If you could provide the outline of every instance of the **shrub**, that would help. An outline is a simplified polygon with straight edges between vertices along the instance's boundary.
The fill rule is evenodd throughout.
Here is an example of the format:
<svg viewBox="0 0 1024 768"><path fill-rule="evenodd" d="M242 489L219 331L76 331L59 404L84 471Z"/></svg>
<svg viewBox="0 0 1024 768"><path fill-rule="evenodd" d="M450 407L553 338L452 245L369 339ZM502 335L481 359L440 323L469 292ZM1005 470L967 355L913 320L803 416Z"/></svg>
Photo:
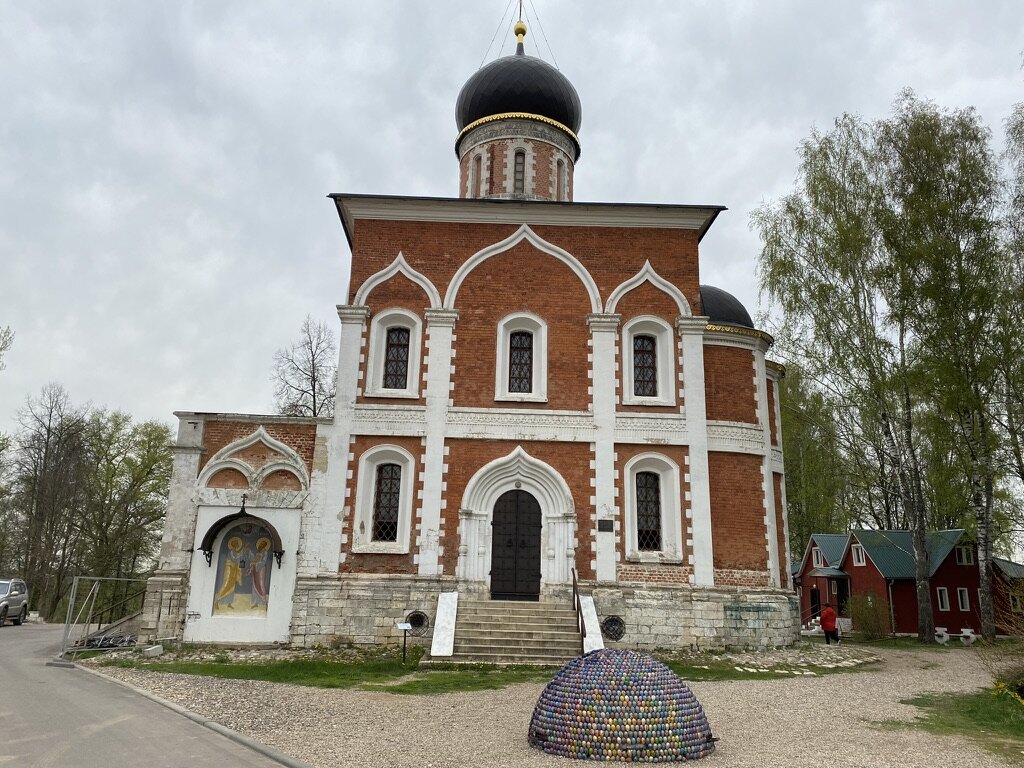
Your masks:
<svg viewBox="0 0 1024 768"><path fill-rule="evenodd" d="M885 598L880 598L872 593L852 595L847 602L847 610L852 620L853 629L861 634L866 640L877 640L891 636L891 629L890 610L888 602Z"/></svg>

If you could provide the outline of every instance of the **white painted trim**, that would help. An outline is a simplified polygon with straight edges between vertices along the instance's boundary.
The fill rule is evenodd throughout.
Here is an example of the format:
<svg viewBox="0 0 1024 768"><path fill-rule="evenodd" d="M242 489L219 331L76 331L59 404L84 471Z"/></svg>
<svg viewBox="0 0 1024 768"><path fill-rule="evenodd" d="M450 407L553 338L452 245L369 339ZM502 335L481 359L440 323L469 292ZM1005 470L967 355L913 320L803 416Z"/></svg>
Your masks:
<svg viewBox="0 0 1024 768"><path fill-rule="evenodd" d="M571 206L551 206L528 202L506 201L499 203L451 198L407 198L387 196L380 197L345 195L334 199L351 230L355 221L366 219L393 221L453 222L464 223L521 223L526 220L535 225L650 228L696 230L704 230L722 209L717 206L697 206L575 203Z"/></svg>
<svg viewBox="0 0 1024 768"><path fill-rule="evenodd" d="M381 397L418 399L421 375L422 321L418 315L404 308L392 307L376 313L372 319L370 329L369 354L367 362L367 373L368 379L364 393L365 397ZM383 387L386 358L387 331L400 326L409 330L409 357L405 388L400 389Z"/></svg>
<svg viewBox="0 0 1024 768"><path fill-rule="evenodd" d="M270 436L261 424L256 430L249 435L229 444L217 452L206 465L196 481L196 488L204 488L214 474L224 468L234 468L244 474L252 488L258 487L257 479L261 479L263 475L249 464L233 456L238 452L250 447L258 442L262 442L273 450L283 455L283 459L272 461L276 469L288 469L299 478L302 490L309 490L309 478L305 463L296 451L286 444Z"/></svg>
<svg viewBox="0 0 1024 768"><path fill-rule="evenodd" d="M632 319L623 325L621 340L622 403L628 405L674 406L676 402L677 384L676 345L672 327L661 318L651 315L642 315ZM658 394L654 396L639 396L634 394L634 366L633 343L636 335L650 335L655 337L657 359L656 384Z"/></svg>
<svg viewBox="0 0 1024 768"><path fill-rule="evenodd" d="M495 401L530 402L547 402L547 351L548 347L547 326L543 318L529 312L519 312L508 315L498 322L497 331L495 378ZM527 393L513 393L508 390L510 342L511 334L518 331L531 332L533 352L531 391Z"/></svg>
<svg viewBox="0 0 1024 768"><path fill-rule="evenodd" d="M355 510L352 531L352 553L363 553L404 554L410 552L410 535L413 499L413 488L416 482L416 461L408 451L397 445L386 444L375 446L360 455ZM398 531L395 542L372 541L372 535L376 473L377 467L385 463L397 463L402 469L400 494Z"/></svg>
<svg viewBox="0 0 1024 768"><path fill-rule="evenodd" d="M503 240L481 249L462 264L453 277L445 295L444 308L454 309L459 289L469 274L481 264L491 257L509 250L525 240L538 250L557 259L570 268L583 284L587 291L593 312L597 313L601 311L601 303L599 290L593 278L583 265L570 253L538 236L525 222L511 235Z"/></svg>
<svg viewBox="0 0 1024 768"><path fill-rule="evenodd" d="M360 287L353 301L354 305L365 305L369 295L375 288L389 280L396 275L401 274L416 284L424 290L429 301L429 308L439 308L441 304L441 298L439 292L430 280L426 276L412 268L406 261L403 253L399 252L396 258L389 266L369 277Z"/></svg>
<svg viewBox="0 0 1024 768"><path fill-rule="evenodd" d="M626 560L631 562L654 563L682 563L684 558L682 539L682 511L680 501L681 479L679 466L669 457L653 452L649 452L636 455L626 463L623 472L623 492ZM636 517L637 513L636 488L636 475L640 472L650 472L658 475L660 485L661 547L659 551L640 551L638 546Z"/></svg>
<svg viewBox="0 0 1024 768"><path fill-rule="evenodd" d="M589 595L580 595L581 617L587 633L584 639L583 653L588 653L594 650L604 649L603 637L593 597Z"/></svg>
<svg viewBox="0 0 1024 768"><path fill-rule="evenodd" d="M628 292L645 282L649 282L655 287L669 295L675 302L678 308L680 316L689 317L693 315L689 304L681 290L676 286L658 274L647 259L641 270L633 277L620 284L611 294L606 305L605 312L609 314L616 312L618 303Z"/></svg>

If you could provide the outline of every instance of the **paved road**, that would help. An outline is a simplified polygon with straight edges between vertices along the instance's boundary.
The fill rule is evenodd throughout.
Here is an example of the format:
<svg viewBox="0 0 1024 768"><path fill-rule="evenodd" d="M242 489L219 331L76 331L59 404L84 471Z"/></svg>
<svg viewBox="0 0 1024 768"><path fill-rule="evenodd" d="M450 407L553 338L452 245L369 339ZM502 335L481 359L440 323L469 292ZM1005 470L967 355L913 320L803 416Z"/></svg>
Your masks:
<svg viewBox="0 0 1024 768"><path fill-rule="evenodd" d="M60 652L62 626L28 623L18 628L9 624L0 628L0 766L47 768L109 768L113 766L145 766L149 768L227 768L281 768L281 764L187 718L123 686L80 669L45 665ZM273 706L273 702L254 703L256 706Z"/></svg>

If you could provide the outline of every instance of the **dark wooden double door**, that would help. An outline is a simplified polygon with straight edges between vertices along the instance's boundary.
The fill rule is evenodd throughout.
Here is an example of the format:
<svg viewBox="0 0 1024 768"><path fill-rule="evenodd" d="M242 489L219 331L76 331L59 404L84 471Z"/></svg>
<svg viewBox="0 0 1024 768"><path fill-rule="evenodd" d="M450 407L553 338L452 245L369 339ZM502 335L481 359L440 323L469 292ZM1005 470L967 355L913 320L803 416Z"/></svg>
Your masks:
<svg viewBox="0 0 1024 768"><path fill-rule="evenodd" d="M538 501L530 494L519 489L503 493L494 505L492 524L491 599L520 600L539 600L541 569L541 511Z"/></svg>

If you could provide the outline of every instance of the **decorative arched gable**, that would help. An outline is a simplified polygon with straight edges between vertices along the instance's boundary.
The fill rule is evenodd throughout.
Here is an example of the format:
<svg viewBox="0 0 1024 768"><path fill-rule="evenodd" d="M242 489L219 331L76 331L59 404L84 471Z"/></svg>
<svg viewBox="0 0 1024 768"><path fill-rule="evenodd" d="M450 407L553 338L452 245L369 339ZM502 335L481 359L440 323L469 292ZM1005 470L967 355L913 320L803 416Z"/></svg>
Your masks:
<svg viewBox="0 0 1024 768"><path fill-rule="evenodd" d="M618 302L630 291L646 281L667 294L674 300L678 307L680 316L691 316L692 312L688 302L679 288L658 274L647 259L641 270L633 277L619 285L611 294L606 305L605 312L609 314L615 313Z"/></svg>
<svg viewBox="0 0 1024 768"><path fill-rule="evenodd" d="M261 424L252 434L224 447L211 458L197 479L197 487L206 488L213 477L222 470L229 469L239 472L246 478L250 489L258 490L265 479L276 472L287 472L294 476L303 492L309 488L309 478L305 463L296 451L286 444L270 436ZM260 443L277 455L257 467L242 457L248 449Z"/></svg>
<svg viewBox="0 0 1024 768"><path fill-rule="evenodd" d="M395 260L387 267L371 276L362 284L357 292L353 303L357 306L366 305L369 295L375 288L389 280L396 275L401 274L423 289L429 301L429 308L441 308L441 298L438 290L426 276L409 266L400 251Z"/></svg>
<svg viewBox="0 0 1024 768"><path fill-rule="evenodd" d="M557 259L570 268L583 284L589 296L592 312L597 313L601 312L601 302L598 288L593 278L581 262L568 252L538 236L527 224L523 224L516 232L503 240L482 249L464 262L454 275L449 285L444 301L444 309L454 309L459 289L469 274L481 264L491 257L509 250L525 240L538 250Z"/></svg>
<svg viewBox="0 0 1024 768"><path fill-rule="evenodd" d="M490 511L499 495L515 486L518 481L537 497L545 516L574 514L574 504L570 490L566 482L556 470L546 463L529 455L520 445L509 454L489 463L477 471L467 485L463 498L462 508L479 512Z"/></svg>

